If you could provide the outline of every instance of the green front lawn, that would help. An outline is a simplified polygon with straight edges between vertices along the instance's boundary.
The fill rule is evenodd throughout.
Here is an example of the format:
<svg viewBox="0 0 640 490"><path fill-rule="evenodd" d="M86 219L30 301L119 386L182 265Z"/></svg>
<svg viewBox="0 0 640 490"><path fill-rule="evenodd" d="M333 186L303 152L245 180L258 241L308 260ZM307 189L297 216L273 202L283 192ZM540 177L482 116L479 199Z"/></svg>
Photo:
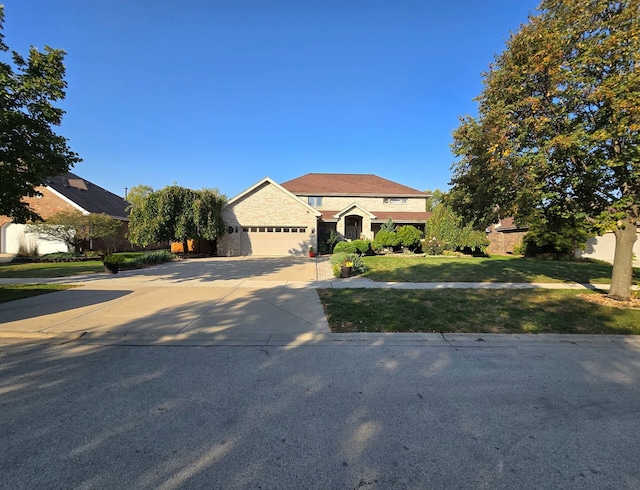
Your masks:
<svg viewBox="0 0 640 490"><path fill-rule="evenodd" d="M104 264L100 259L77 262L43 262L37 263L33 262L19 263L0 263L0 278L48 278L63 277L104 272ZM141 267L135 264L136 259L155 252L125 252L114 254L125 257L124 269L129 264L131 268Z"/></svg>
<svg viewBox="0 0 640 490"><path fill-rule="evenodd" d="M582 299L579 295L596 295L601 293L586 291L564 290L479 290L475 289L455 290L329 289L318 290L332 332L433 332L494 333L631 334L640 334L640 309L626 309L600 305Z"/></svg>
<svg viewBox="0 0 640 490"><path fill-rule="evenodd" d="M72 288L75 286L56 284L9 284L7 285L0 285L0 303L11 301L15 300L49 293Z"/></svg>
<svg viewBox="0 0 640 490"><path fill-rule="evenodd" d="M104 272L104 264L99 260L81 262L58 262L36 263L0 263L0 278L50 278Z"/></svg>
<svg viewBox="0 0 640 490"><path fill-rule="evenodd" d="M362 258L369 270L363 275L375 281L386 282L514 282L523 283L546 282L569 282L610 284L612 267L607 263L550 261L516 257L495 256L491 257L411 257L376 256ZM635 285L640 283L640 269L636 268L634 276Z"/></svg>

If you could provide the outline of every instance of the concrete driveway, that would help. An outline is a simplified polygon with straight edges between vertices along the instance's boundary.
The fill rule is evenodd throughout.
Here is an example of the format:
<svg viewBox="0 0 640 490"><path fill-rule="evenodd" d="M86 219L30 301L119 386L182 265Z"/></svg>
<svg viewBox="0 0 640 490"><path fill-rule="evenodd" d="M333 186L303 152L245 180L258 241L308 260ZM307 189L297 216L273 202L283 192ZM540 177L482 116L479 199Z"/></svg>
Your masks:
<svg viewBox="0 0 640 490"><path fill-rule="evenodd" d="M219 258L186 260L137 271L126 271L116 275L101 274L58 281L78 284L78 288L12 302L0 304L0 334L6 337L14 335L28 337L84 336L88 338L126 343L176 341L224 341L262 345L277 339L302 339L309 335L331 333L314 286L318 275L315 260L307 258L266 258Z"/></svg>

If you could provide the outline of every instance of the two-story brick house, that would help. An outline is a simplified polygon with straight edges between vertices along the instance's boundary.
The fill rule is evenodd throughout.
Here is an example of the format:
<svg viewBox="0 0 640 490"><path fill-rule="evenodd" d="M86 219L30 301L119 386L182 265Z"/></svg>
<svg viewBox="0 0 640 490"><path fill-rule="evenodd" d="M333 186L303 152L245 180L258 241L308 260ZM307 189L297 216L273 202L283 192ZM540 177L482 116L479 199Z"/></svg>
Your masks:
<svg viewBox="0 0 640 490"><path fill-rule="evenodd" d="M422 230L429 214L426 210L426 193L371 174L337 174L311 173L279 185L267 177L231 199L223 210L223 218L228 226L228 232L218 243L218 254L225 255L305 255L311 245L317 249L319 237L328 235L331 231L348 240L362 238L372 239L383 224L390 218L398 225L411 224Z"/></svg>

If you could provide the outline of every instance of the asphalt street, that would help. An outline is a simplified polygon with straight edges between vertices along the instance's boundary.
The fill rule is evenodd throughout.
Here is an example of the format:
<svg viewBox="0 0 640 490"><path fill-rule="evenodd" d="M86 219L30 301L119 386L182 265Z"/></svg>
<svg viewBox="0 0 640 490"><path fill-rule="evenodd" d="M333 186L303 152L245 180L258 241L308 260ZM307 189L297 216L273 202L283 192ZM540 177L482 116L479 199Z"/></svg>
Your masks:
<svg viewBox="0 0 640 490"><path fill-rule="evenodd" d="M381 336L374 342L351 341L336 345L234 346L107 346L73 341L62 346L17 339L0 346L0 489L92 488L323 489L468 488L593 488L640 489L640 344L604 337L594 340L521 342L480 342L398 345Z"/></svg>

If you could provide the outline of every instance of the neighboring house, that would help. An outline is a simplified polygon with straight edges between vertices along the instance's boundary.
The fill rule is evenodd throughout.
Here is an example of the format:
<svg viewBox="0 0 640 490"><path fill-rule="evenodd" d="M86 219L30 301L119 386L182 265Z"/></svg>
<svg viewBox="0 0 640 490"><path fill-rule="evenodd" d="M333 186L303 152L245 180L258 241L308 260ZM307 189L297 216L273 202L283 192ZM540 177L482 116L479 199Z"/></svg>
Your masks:
<svg viewBox="0 0 640 490"><path fill-rule="evenodd" d="M49 178L36 189L43 195L36 197L28 197L24 200L29 203L30 207L45 220L49 217L61 211L72 211L77 210L86 215L94 213L98 214L103 213L108 215L125 223L125 230L129 220L127 208L130 204L122 198L72 173L68 173L63 175ZM30 247L37 245L39 254L67 251L67 246L62 242L56 242L46 241L25 232L25 225L12 223L11 218L0 216L0 253L16 253L21 244ZM129 245L123 236L121 246ZM98 244L88 244L92 248L97 248Z"/></svg>
<svg viewBox="0 0 640 490"><path fill-rule="evenodd" d="M228 226L228 233L218 241L218 255L305 255L311 245L317 249L319 240L335 231L340 237L348 240L363 238L373 239L380 227L391 217L396 225L412 224L421 230L431 213L425 212L427 195L423 192L371 174L335 174L311 173L279 185L269 178L265 178L229 201L223 210L223 218Z"/></svg>
<svg viewBox="0 0 640 490"><path fill-rule="evenodd" d="M523 239L529 229L525 227L520 228L515 224L514 217L504 218L493 224L486 229L487 237L489 240L489 245L487 249L487 253L492 254L513 254L515 246L522 245Z"/></svg>
<svg viewBox="0 0 640 490"><path fill-rule="evenodd" d="M486 231L490 244L487 250L488 254L513 254L515 246L522 244L524 237L528 231L528 227L518 227L512 217L500 219L499 222L488 227ZM576 250L575 253L576 258L587 258L606 261L613 264L615 249L615 236L613 232L608 232L603 235L591 237L587 241L585 250ZM640 227L638 227L638 239L634 244L634 266L640 267Z"/></svg>
<svg viewBox="0 0 640 490"><path fill-rule="evenodd" d="M576 257L581 258L587 258L606 261L613 264L615 252L615 244L616 240L613 232L608 232L603 235L592 237L588 239L585 250L576 250ZM637 239L633 246L634 256L634 261L633 263L635 267L640 267L640 225L637 230Z"/></svg>

